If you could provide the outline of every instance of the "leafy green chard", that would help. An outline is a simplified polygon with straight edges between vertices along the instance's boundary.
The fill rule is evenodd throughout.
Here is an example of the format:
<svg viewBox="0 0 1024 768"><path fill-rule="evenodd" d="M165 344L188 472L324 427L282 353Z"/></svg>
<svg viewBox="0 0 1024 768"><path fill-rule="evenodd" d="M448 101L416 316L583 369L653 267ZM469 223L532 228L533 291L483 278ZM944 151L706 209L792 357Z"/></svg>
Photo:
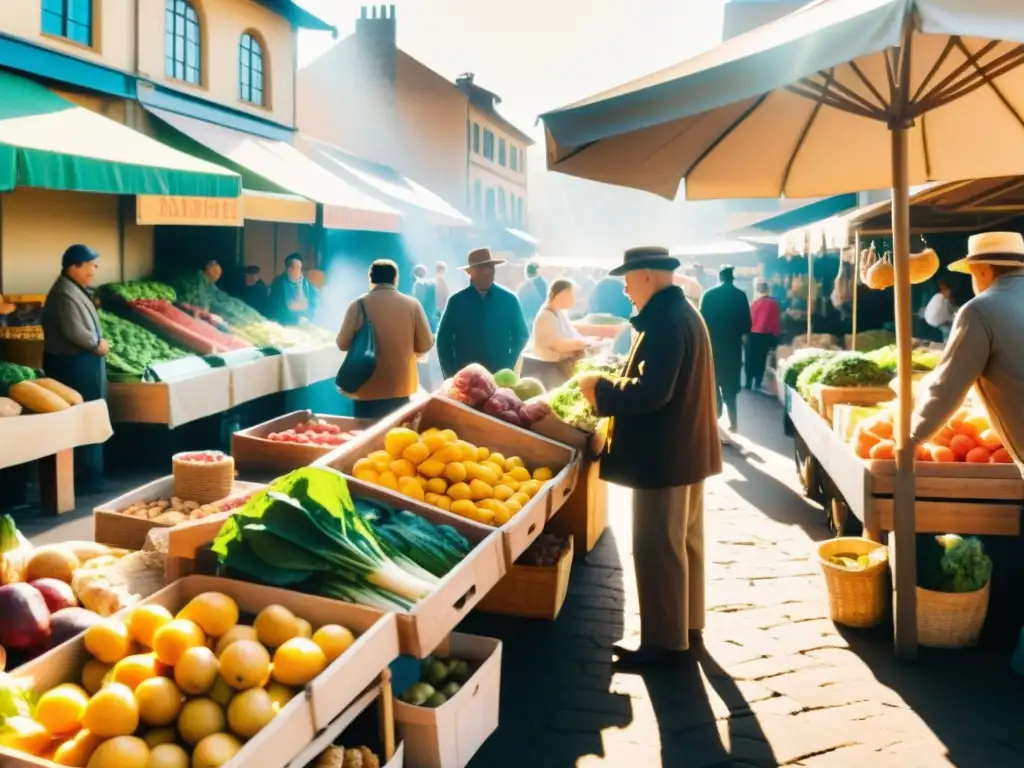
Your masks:
<svg viewBox="0 0 1024 768"><path fill-rule="evenodd" d="M190 353L171 345L155 334L139 325L100 308L98 312L102 334L107 341L111 351L106 362L111 368L128 374L141 375L147 367L155 363L166 362L187 357Z"/></svg>

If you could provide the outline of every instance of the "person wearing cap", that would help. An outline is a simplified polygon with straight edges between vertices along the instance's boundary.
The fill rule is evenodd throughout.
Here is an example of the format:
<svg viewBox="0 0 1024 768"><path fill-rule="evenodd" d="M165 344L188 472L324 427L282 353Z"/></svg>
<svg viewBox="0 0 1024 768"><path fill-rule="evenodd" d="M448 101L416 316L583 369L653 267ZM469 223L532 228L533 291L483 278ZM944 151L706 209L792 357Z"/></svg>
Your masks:
<svg viewBox="0 0 1024 768"><path fill-rule="evenodd" d="M41 319L44 336L43 368L46 375L79 392L85 401L106 400L107 386L105 358L109 350L107 341L103 339L98 314L90 292L99 267L99 255L91 248L80 243L69 247L63 254L61 274L48 292ZM103 462L103 445L92 445L75 448L75 486L82 492L97 491L102 488Z"/></svg>
<svg viewBox="0 0 1024 768"><path fill-rule="evenodd" d="M469 364L478 363L492 373L515 367L530 335L517 295L494 282L496 268L506 261L496 258L489 248L481 248L469 252L464 270L469 275L470 286L451 295L437 330L437 351L444 377L449 378Z"/></svg>
<svg viewBox="0 0 1024 768"><path fill-rule="evenodd" d="M633 489L633 550L641 624L640 648L615 647L619 666L641 666L671 661L690 648L705 625L704 532L704 481L722 471L721 446L717 431L715 377L709 336L701 318L672 279L679 262L664 248L645 247L626 250L624 262L610 274L625 277L626 291L638 312L630 321L637 333L621 377L611 379L595 373L576 376L582 393L600 416L608 417L607 438L601 464L601 479Z"/></svg>
<svg viewBox="0 0 1024 768"><path fill-rule="evenodd" d="M916 445L926 442L944 426L973 387L988 413L992 425L1015 462L1024 470L1024 359L1021 353L1021 341L1024 337L1024 237L1015 232L989 232L969 238L967 256L948 267L952 271L971 275L975 296L956 312L941 361L921 386L911 424L911 442Z"/></svg>
<svg viewBox="0 0 1024 768"><path fill-rule="evenodd" d="M527 262L524 272L525 280L518 288L516 292L527 325L531 326L547 300L548 296L548 286L546 281L540 274L540 266L535 262Z"/></svg>
<svg viewBox="0 0 1024 768"><path fill-rule="evenodd" d="M297 325L303 320L312 321L316 310L318 294L317 290L306 278L303 273L303 262L300 254L292 253L285 260L285 272L274 280L271 286L269 300L272 318L284 325Z"/></svg>
<svg viewBox="0 0 1024 768"><path fill-rule="evenodd" d="M715 376L718 389L718 414L721 419L723 408L727 411L730 431L736 432L738 428L738 395L741 389L741 381L744 337L751 332L751 320L750 307L746 294L734 285L734 267L724 265L719 271L719 284L705 292L700 301L700 311L709 332L714 359Z"/></svg>

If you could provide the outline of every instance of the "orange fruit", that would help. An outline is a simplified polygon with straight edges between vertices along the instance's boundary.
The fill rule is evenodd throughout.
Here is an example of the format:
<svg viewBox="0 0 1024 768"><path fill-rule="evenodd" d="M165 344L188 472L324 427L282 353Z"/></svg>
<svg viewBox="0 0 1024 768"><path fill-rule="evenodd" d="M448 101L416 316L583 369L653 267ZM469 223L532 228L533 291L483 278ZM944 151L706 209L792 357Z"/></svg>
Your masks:
<svg viewBox="0 0 1024 768"><path fill-rule="evenodd" d="M990 461L993 463L1004 463L1006 464L1013 463L1013 458L1005 448L1000 448L992 453Z"/></svg>
<svg viewBox="0 0 1024 768"><path fill-rule="evenodd" d="M174 669L174 679L179 689L187 696L197 696L206 694L212 688L218 677L219 667L218 659L212 650L206 647L188 648L181 656Z"/></svg>
<svg viewBox="0 0 1024 768"><path fill-rule="evenodd" d="M199 626L207 636L219 637L225 634L238 623L239 615L239 609L235 600L224 594L216 592L207 592L199 595L192 599L179 613L177 618L192 621Z"/></svg>
<svg viewBox="0 0 1024 768"><path fill-rule="evenodd" d="M172 666L176 665L184 652L190 648L205 646L206 638L200 627L191 621L182 619L176 619L159 628L155 633L153 649L158 660L165 664Z"/></svg>
<svg viewBox="0 0 1024 768"><path fill-rule="evenodd" d="M939 445L935 445L932 449L932 458L935 463L948 463L956 461L956 457L952 450L948 447Z"/></svg>
<svg viewBox="0 0 1024 768"><path fill-rule="evenodd" d="M895 443L890 440L881 440L870 449L869 455L872 460L890 460L894 459L895 453Z"/></svg>
<svg viewBox="0 0 1024 768"><path fill-rule="evenodd" d="M150 727L162 727L172 725L180 712L183 698L181 692L172 680L164 677L156 677L143 682L135 689L135 697L141 721Z"/></svg>
<svg viewBox="0 0 1024 768"><path fill-rule="evenodd" d="M127 626L120 619L108 618L88 628L84 634L84 641L86 648L93 657L104 663L113 664L123 659L130 653L130 639Z"/></svg>
<svg viewBox="0 0 1024 768"><path fill-rule="evenodd" d="M989 463L991 456L991 452L987 449L981 446L978 446L969 451L966 455L965 461L969 463Z"/></svg>
<svg viewBox="0 0 1024 768"><path fill-rule="evenodd" d="M74 737L60 745L56 750L52 759L56 764L64 766L86 766L92 755L104 740L100 737L86 729L82 729L77 732Z"/></svg>
<svg viewBox="0 0 1024 768"><path fill-rule="evenodd" d="M177 720L177 730L182 740L191 745L196 745L207 736L224 731L226 724L225 712L220 705L208 698L199 698L186 701Z"/></svg>
<svg viewBox="0 0 1024 768"><path fill-rule="evenodd" d="M256 631L259 642L269 649L277 648L288 640L298 636L300 628L297 617L288 609L279 605L270 605L260 611L253 625Z"/></svg>
<svg viewBox="0 0 1024 768"><path fill-rule="evenodd" d="M173 617L165 607L158 605L143 605L134 609L129 617L128 629L131 639L148 648L152 648L154 634L158 629L171 621Z"/></svg>
<svg viewBox="0 0 1024 768"><path fill-rule="evenodd" d="M268 691L262 688L252 688L237 694L231 701L227 710L227 716L228 726L231 732L244 739L253 737L268 724L276 715L278 711L271 696Z"/></svg>
<svg viewBox="0 0 1024 768"><path fill-rule="evenodd" d="M161 666L154 654L135 654L127 657L118 662L113 668L110 679L111 681L123 684L134 691L141 682L160 675L162 671Z"/></svg>
<svg viewBox="0 0 1024 768"><path fill-rule="evenodd" d="M238 640L244 639L256 641L258 639L256 630L252 627L244 625L236 625L219 639L214 650L218 657L222 654L227 647Z"/></svg>
<svg viewBox="0 0 1024 768"><path fill-rule="evenodd" d="M110 683L104 687L88 701L82 720L82 726L98 736L108 738L132 735L139 726L139 709L134 694L127 686L117 683Z"/></svg>
<svg viewBox="0 0 1024 768"><path fill-rule="evenodd" d="M968 416L963 422L961 430L965 432L969 431L972 436L979 436L984 432L991 428L988 416L982 413L975 412Z"/></svg>
<svg viewBox="0 0 1024 768"><path fill-rule="evenodd" d="M332 662L347 650L356 641L353 633L345 627L335 624L321 626L313 635L312 639L324 653L328 664Z"/></svg>
<svg viewBox="0 0 1024 768"><path fill-rule="evenodd" d="M244 690L263 685L269 674L271 661L269 653L264 646L257 642L249 640L239 640L227 647L220 658L220 674L228 685L237 690Z"/></svg>
<svg viewBox="0 0 1024 768"><path fill-rule="evenodd" d="M140 738L128 735L123 735L104 742L97 747L90 758L88 764L89 768L147 768L149 759L149 749L145 741Z"/></svg>
<svg viewBox="0 0 1024 768"><path fill-rule="evenodd" d="M965 460L967 454L977 446L976 442L973 438L966 434L960 433L955 436L950 442L949 448L959 461Z"/></svg>
<svg viewBox="0 0 1024 768"><path fill-rule="evenodd" d="M205 738L195 746L192 756L192 768L218 768L232 761L242 748L242 743L235 737L226 733L214 733Z"/></svg>
<svg viewBox="0 0 1024 768"><path fill-rule="evenodd" d="M998 450L1003 447L1002 441L998 434L992 428L984 430L980 435L979 440L980 444L988 450L993 452Z"/></svg>
<svg viewBox="0 0 1024 768"><path fill-rule="evenodd" d="M53 736L66 736L79 730L89 699L86 691L76 685L65 684L55 687L42 695L36 705L35 718Z"/></svg>
<svg viewBox="0 0 1024 768"><path fill-rule="evenodd" d="M292 638L277 649L273 658L272 676L274 680L287 686L300 687L310 682L327 667L327 658L320 646L311 640L303 638Z"/></svg>
<svg viewBox="0 0 1024 768"><path fill-rule="evenodd" d="M106 664L95 659L89 659L85 664L83 669L81 682L83 687L89 695L95 694L103 685L107 676L112 670L111 665Z"/></svg>

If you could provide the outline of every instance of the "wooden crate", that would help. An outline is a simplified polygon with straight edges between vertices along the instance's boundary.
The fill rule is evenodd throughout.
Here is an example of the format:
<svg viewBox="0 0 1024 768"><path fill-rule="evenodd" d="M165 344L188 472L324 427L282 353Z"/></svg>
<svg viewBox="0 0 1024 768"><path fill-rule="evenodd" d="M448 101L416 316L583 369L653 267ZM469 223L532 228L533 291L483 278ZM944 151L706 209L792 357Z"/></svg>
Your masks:
<svg viewBox="0 0 1024 768"><path fill-rule="evenodd" d="M871 406L891 401L897 397L893 389L887 386L883 387L835 387L820 385L815 385L812 389L812 398L819 414L823 416L830 425L833 419L833 410L836 405L842 404Z"/></svg>
<svg viewBox="0 0 1024 768"><path fill-rule="evenodd" d="M571 535L558 561L554 566L542 567L513 564L506 575L477 606L483 612L529 618L556 620L567 595L573 559L573 540Z"/></svg>
<svg viewBox="0 0 1024 768"><path fill-rule="evenodd" d="M608 524L608 484L600 478L600 460L582 460L580 468L580 480L566 504L548 521L545 530L556 535L571 536L574 542L575 558L580 559L593 550Z"/></svg>
<svg viewBox="0 0 1024 768"><path fill-rule="evenodd" d="M311 464L335 449L331 447L272 441L266 438L272 433L290 429L313 418L320 419L340 427L344 431L369 429L375 422L347 417L315 414L308 410L293 412L233 433L231 443L231 454L235 460L236 467L239 472L272 472L283 473Z"/></svg>
<svg viewBox="0 0 1024 768"><path fill-rule="evenodd" d="M226 594L234 599L243 613L253 615L268 604L281 604L312 623L314 627L329 623L342 624L357 634L357 641L307 687L304 695L296 695L268 726L246 743L243 749L225 768L239 768L257 764L263 768L285 768L322 731L342 712L397 658L399 651L395 617L360 606L242 582L205 576L193 576L175 582L140 603L162 605L175 614L192 598L204 592L214 591ZM36 695L63 683L78 681L82 667L89 657L82 634L12 671L12 677ZM0 747L0 765L54 768L54 763ZM116 615L126 618L133 607Z"/></svg>
<svg viewBox="0 0 1024 768"><path fill-rule="evenodd" d="M419 432L432 427L454 430L459 437L475 445L484 446L507 457L520 456L531 470L541 466L550 467L555 475L526 506L501 528L505 543L507 565L513 563L541 533L548 518L564 504L571 494L577 479L578 452L569 447L528 431L515 427L443 397L432 396L424 400L414 403L385 419L356 439L319 460L316 464L333 467L350 476L356 461L375 451L383 449L385 435L393 427L408 426ZM392 504L401 505L407 497L385 489L379 489ZM458 517L437 509L448 518Z"/></svg>
<svg viewBox="0 0 1024 768"><path fill-rule="evenodd" d="M137 423L166 425L171 428L229 410L231 406L230 368L212 368L186 379L168 383L153 383L141 382L121 383L111 382L108 386L108 400L111 422L116 423Z"/></svg>

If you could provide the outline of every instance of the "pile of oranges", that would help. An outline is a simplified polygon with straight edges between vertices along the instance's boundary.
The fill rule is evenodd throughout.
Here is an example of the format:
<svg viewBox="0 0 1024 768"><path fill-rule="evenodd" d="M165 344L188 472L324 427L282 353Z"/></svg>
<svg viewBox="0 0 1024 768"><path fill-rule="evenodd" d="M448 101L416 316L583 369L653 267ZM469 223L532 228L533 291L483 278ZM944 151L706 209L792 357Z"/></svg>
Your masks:
<svg viewBox="0 0 1024 768"><path fill-rule="evenodd" d="M917 447L916 460L922 462L950 463L955 462L1008 464L1013 462L1000 437L992 427L988 417L983 411L964 408L957 412L931 440ZM895 458L896 447L893 437L893 411L887 409L876 416L860 421L854 429L851 439L856 455L862 459L891 460Z"/></svg>

